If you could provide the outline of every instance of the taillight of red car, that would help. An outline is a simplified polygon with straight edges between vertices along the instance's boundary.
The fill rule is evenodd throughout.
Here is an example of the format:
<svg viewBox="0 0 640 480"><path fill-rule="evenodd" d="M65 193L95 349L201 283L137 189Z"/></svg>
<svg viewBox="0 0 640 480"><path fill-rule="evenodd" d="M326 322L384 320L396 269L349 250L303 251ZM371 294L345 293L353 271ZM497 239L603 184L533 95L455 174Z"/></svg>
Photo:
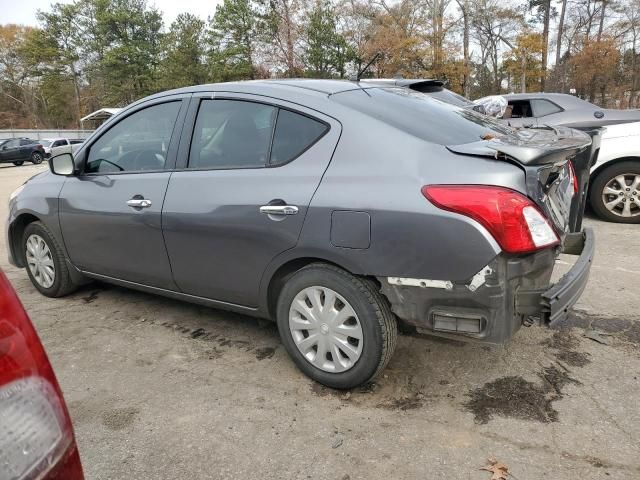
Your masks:
<svg viewBox="0 0 640 480"><path fill-rule="evenodd" d="M545 216L530 199L516 191L503 187L479 185L427 185L422 188L423 195L432 203L439 208L467 216L475 220L486 228L505 252L510 253L527 253L559 244L559 239L553 228Z"/></svg>
<svg viewBox="0 0 640 480"><path fill-rule="evenodd" d="M5 275L0 270L0 479L23 480L80 480L84 478L69 415L59 386L40 340L30 320Z"/></svg>

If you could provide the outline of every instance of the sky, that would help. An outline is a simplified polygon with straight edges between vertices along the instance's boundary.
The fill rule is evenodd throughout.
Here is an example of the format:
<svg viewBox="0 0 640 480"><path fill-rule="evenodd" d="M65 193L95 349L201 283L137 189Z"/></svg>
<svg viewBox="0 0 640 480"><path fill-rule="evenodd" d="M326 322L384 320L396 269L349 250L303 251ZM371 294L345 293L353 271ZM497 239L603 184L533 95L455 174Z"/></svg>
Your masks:
<svg viewBox="0 0 640 480"><path fill-rule="evenodd" d="M13 23L35 26L37 25L36 12L39 10L49 10L51 3L70 3L70 0L58 0L54 2L50 0L0 0L0 24ZM155 6L163 12L165 25L168 26L175 18L179 13L188 12L194 14L205 20L214 13L216 5L223 0L147 0L150 6Z"/></svg>

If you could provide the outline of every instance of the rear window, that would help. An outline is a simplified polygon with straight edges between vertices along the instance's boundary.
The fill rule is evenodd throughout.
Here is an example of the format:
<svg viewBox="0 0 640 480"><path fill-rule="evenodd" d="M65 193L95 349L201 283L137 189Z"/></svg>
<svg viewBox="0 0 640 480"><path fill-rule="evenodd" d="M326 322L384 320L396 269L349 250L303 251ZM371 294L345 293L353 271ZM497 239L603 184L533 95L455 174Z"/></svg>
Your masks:
<svg viewBox="0 0 640 480"><path fill-rule="evenodd" d="M367 89L352 90L333 95L331 98L338 103L375 118L417 137L435 144L446 145L458 145L479 141L488 135L498 136L513 133L513 129L489 117L470 110L447 104L423 94L403 88L371 88Z"/></svg>
<svg viewBox="0 0 640 480"><path fill-rule="evenodd" d="M462 96L457 94L454 92L443 88L443 89L431 91L427 91L421 92L436 99L446 103L462 107L473 105L473 102Z"/></svg>

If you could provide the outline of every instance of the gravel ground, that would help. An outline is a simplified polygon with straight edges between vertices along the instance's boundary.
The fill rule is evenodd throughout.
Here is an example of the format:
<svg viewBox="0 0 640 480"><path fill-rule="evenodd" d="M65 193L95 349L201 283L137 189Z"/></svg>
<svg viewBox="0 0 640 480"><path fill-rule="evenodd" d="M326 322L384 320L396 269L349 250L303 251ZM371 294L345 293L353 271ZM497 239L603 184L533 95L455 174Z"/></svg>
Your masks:
<svg viewBox="0 0 640 480"><path fill-rule="evenodd" d="M87 479L223 479L227 478L300 479L489 479L490 473L479 470L491 456L508 465L514 479L640 479L640 309L640 226L608 224L589 217L585 222L597 231L597 255L587 289L565 328L553 331L535 327L522 329L507 346L489 347L423 337L400 336L396 353L382 377L373 385L348 393L332 391L311 382L295 368L279 342L276 327L253 319L98 283L90 285L64 299L46 299L32 287L25 272L7 264L4 238L0 247L1 263L40 333L65 394L75 426ZM6 200L12 190L45 166L2 166L0 177L0 213L6 217ZM583 336L593 329L606 332L607 346Z"/></svg>

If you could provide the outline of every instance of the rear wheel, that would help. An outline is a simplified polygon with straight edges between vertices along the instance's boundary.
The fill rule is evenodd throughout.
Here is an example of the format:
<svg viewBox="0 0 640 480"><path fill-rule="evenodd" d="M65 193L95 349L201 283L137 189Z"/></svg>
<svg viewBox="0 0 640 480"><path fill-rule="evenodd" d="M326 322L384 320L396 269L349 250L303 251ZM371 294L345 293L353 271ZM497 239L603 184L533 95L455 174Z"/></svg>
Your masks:
<svg viewBox="0 0 640 480"><path fill-rule="evenodd" d="M369 280L356 277L334 266L323 264L312 264L293 274L286 282L279 297L277 311L278 327L284 346L298 367L313 380L333 388L348 389L373 380L386 366L395 348L397 333L396 320L386 300L380 293L375 284Z"/></svg>
<svg viewBox="0 0 640 480"><path fill-rule="evenodd" d="M633 161L619 163L606 168L598 174L592 184L590 194L590 203L595 212L602 218L610 222L625 223L640 223L640 162Z"/></svg>
<svg viewBox="0 0 640 480"><path fill-rule="evenodd" d="M31 156L31 162L34 164L41 164L44 158L42 154L38 152L33 152Z"/></svg>
<svg viewBox="0 0 640 480"><path fill-rule="evenodd" d="M24 161L16 161L12 163L16 166L22 166L24 163Z"/></svg>
<svg viewBox="0 0 640 480"><path fill-rule="evenodd" d="M25 228L22 243L27 272L30 279L35 287L44 295L50 297L59 297L67 295L76 289L76 285L71 280L65 258L64 252L46 226L40 222L32 222Z"/></svg>

